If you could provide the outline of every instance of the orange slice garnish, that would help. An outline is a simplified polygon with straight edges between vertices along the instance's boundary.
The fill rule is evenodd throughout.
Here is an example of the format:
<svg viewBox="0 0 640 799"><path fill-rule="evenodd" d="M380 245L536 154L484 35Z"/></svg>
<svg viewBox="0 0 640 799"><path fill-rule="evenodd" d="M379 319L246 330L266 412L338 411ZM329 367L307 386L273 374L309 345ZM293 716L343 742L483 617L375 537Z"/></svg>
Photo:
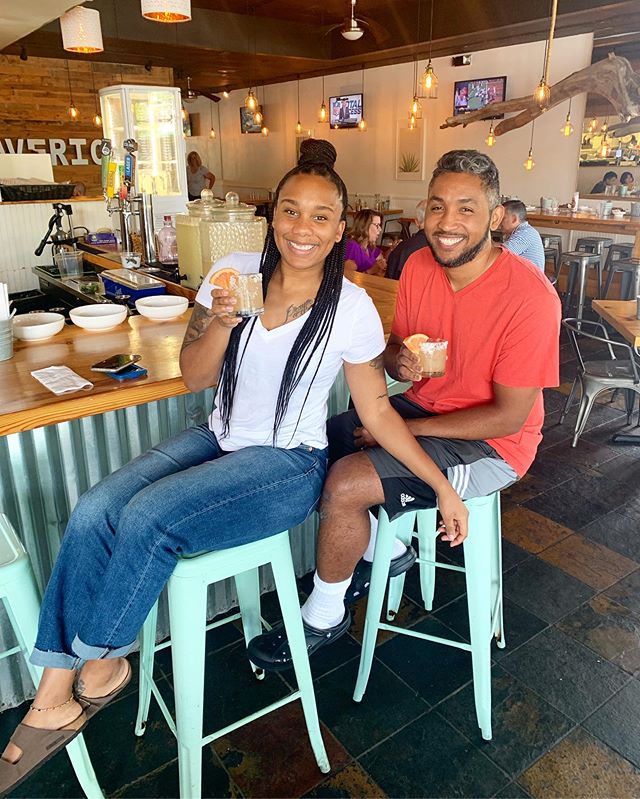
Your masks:
<svg viewBox="0 0 640 799"><path fill-rule="evenodd" d="M420 354L420 346L424 343L430 340L428 335L420 333L416 333L404 339L403 343L405 347L415 354Z"/></svg>
<svg viewBox="0 0 640 799"><path fill-rule="evenodd" d="M226 267L215 272L210 279L210 283L219 289L230 289L230 278L238 276L239 274L238 270L230 267Z"/></svg>

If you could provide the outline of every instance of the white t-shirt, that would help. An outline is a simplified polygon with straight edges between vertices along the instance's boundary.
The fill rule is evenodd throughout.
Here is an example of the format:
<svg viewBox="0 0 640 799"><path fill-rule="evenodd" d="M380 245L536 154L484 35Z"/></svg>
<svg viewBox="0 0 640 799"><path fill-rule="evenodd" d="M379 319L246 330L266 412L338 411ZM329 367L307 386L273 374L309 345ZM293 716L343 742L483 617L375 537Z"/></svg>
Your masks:
<svg viewBox="0 0 640 799"><path fill-rule="evenodd" d="M190 166L187 166L187 173L188 193L192 196L200 197L201 192L207 185L206 175L208 174L209 170L202 164L196 171L195 173L192 172Z"/></svg>
<svg viewBox="0 0 640 799"><path fill-rule="evenodd" d="M302 444L322 449L327 446L326 427L328 394L344 361L355 364L369 362L386 348L381 320L373 303L365 291L344 278L333 327L323 356L323 345L317 348L298 385L290 398L286 414L279 428L275 445L282 448L294 448ZM292 346L309 315L309 310L304 315L272 330L264 329L259 316L248 322L240 340L236 369L239 369L228 436L223 438L221 418L216 407L210 416L209 425L224 450L231 451L254 445L272 445L275 409L282 376ZM210 276L223 267L232 267L242 273L259 272L260 253L234 253L224 257L214 264L197 293L196 301L209 309L212 303ZM317 374L313 377L319 363Z"/></svg>

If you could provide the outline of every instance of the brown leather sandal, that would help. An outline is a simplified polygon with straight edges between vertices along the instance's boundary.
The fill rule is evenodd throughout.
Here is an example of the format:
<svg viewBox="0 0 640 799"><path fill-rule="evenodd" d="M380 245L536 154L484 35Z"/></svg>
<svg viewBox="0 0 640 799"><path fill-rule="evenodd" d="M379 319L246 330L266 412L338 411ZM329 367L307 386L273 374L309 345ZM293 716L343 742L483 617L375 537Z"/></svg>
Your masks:
<svg viewBox="0 0 640 799"><path fill-rule="evenodd" d="M114 688L110 693L105 696L96 698L88 697L84 695L75 693L75 698L85 706L85 712L88 720L94 716L117 697L127 686L130 682L132 677L132 671L131 664L126 660L128 668L127 673L119 685Z"/></svg>
<svg viewBox="0 0 640 799"><path fill-rule="evenodd" d="M19 785L40 767L71 742L86 726L88 718L84 710L71 722L58 730L49 730L32 727L22 723L18 725L10 739L13 744L21 749L22 754L14 764L0 757L0 796L4 796Z"/></svg>

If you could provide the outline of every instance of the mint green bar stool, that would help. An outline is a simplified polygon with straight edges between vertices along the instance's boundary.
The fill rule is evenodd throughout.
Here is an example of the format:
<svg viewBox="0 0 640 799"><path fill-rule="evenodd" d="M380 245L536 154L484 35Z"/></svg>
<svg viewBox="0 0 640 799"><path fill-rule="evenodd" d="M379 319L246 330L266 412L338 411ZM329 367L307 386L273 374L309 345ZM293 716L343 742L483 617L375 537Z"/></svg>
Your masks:
<svg viewBox="0 0 640 799"><path fill-rule="evenodd" d="M391 523L382 507L379 512L378 528L359 670L353 699L361 702L366 689L372 665L378 630L386 630L462 649L471 652L476 716L484 740L491 740L491 640L495 634L499 648L505 648L502 593L500 494L496 492L491 495L465 500L469 513L469 533L463 544L465 567L438 562L434 556L437 537L437 510L433 509L407 513ZM419 558L422 597L428 610L432 608L436 567L465 573L470 635L470 644L401 628L380 621L394 537L398 537L406 544L411 542L417 515L418 524ZM399 607L405 575L390 579L387 618L393 618Z"/></svg>
<svg viewBox="0 0 640 799"><path fill-rule="evenodd" d="M0 660L19 653L24 657L27 668L35 686L39 685L42 669L30 663L29 656L36 642L40 604L38 591L28 555L5 514L0 513L0 598L6 610L10 623L18 642L16 646L0 653ZM73 769L85 795L91 799L104 796L97 780L82 734L80 734L66 747Z"/></svg>
<svg viewBox="0 0 640 799"><path fill-rule="evenodd" d="M167 584L171 640L156 646L157 603L148 616L140 634L140 684L136 735L144 734L152 692L178 744L180 796L184 799L198 799L201 795L201 767L202 747L244 725L299 698L302 703L310 743L320 770L328 774L330 767L321 734L301 617L288 533L286 531L262 540L234 548L181 558ZM258 567L269 563L272 568L283 619L292 654L298 690L254 713L203 737L203 718L206 630L241 618L246 643L262 633ZM240 612L208 625L206 621L208 585L230 577L234 577ZM175 723L153 679L154 652L171 645L176 713ZM251 665L258 678L264 676L262 671Z"/></svg>

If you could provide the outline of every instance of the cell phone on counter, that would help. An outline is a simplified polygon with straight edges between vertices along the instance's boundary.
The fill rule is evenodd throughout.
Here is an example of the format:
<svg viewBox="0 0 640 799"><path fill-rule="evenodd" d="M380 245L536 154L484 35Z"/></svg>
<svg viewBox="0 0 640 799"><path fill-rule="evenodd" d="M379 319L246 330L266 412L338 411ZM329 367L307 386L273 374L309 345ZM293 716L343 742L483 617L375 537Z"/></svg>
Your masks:
<svg viewBox="0 0 640 799"><path fill-rule="evenodd" d="M137 354L116 354L104 360L91 365L91 371L110 373L117 373L130 367L140 360L141 356Z"/></svg>

